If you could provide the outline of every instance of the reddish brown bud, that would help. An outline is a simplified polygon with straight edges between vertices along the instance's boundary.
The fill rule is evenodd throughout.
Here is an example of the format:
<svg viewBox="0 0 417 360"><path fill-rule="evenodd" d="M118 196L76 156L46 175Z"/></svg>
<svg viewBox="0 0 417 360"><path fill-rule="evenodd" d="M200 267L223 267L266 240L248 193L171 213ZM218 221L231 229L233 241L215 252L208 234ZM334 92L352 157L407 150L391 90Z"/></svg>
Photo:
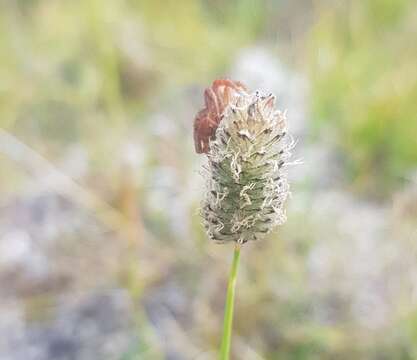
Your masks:
<svg viewBox="0 0 417 360"><path fill-rule="evenodd" d="M197 153L207 153L209 149L209 143L211 139L213 139L217 128L222 118L223 113L225 109L237 94L246 93L247 91L246 87L240 82L227 79L218 79L213 82L212 86L205 90L204 95L205 107L198 112L194 120L194 136L195 148Z"/></svg>

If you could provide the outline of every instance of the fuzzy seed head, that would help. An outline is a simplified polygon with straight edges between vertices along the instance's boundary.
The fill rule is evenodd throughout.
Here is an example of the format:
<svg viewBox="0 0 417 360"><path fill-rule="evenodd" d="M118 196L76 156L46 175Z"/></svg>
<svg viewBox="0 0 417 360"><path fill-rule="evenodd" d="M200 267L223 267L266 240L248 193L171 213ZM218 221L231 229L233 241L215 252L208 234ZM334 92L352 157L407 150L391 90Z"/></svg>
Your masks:
<svg viewBox="0 0 417 360"><path fill-rule="evenodd" d="M222 119L215 132L215 136L210 142L207 154L208 162L204 170L204 176L207 180L205 197L202 204L201 213L208 237L218 242L234 242L242 244L251 240L256 240L268 233L277 225L283 224L286 220L284 204L290 192L285 170L295 142L287 134L286 114L275 109L275 98L273 94L263 95L258 92L254 93L241 92L232 98L222 115Z"/></svg>

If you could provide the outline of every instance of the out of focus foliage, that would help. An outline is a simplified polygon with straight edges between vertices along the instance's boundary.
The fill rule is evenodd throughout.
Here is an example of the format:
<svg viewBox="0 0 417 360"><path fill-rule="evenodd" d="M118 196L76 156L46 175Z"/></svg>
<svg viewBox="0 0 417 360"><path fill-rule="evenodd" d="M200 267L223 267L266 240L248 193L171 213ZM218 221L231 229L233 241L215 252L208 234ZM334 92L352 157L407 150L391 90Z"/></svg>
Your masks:
<svg viewBox="0 0 417 360"><path fill-rule="evenodd" d="M414 0L386 1L369 1L340 2L325 4L320 11L320 16L312 32L310 71L312 82L313 113L317 126L330 125L338 143L343 150L352 176L360 187L375 193L386 190L399 183L407 176L410 168L417 167L417 40L417 6Z"/></svg>
<svg viewBox="0 0 417 360"><path fill-rule="evenodd" d="M49 122L61 129L60 125L70 126L69 132L58 131L57 136L71 136L87 110L108 111L114 121L119 117L122 106L131 103L140 108L155 87L159 89L165 85L191 82L199 78L203 82L209 81L215 72L224 70L234 51L250 43L260 31L265 7L248 0L214 4L209 2L189 0L181 1L99 1L95 0L79 1L21 1L1 3L0 22L0 71L1 83L0 92L1 126L10 126L16 119L24 120L30 117L41 119L40 127ZM45 107L54 109L43 116ZM56 116L58 112L67 119ZM53 111L60 107L62 111Z"/></svg>
<svg viewBox="0 0 417 360"><path fill-rule="evenodd" d="M155 94L160 99L182 86L211 81L215 74L224 72L237 50L250 44L261 30L266 10L265 2L231 1L226 4L215 1L113 1L83 0L69 1L39 0L19 0L0 2L0 126L15 134L26 143L52 159L62 156L70 145L79 142L86 148L95 170L109 172L107 155L126 142L126 129L133 124L145 127L150 107L155 107Z"/></svg>
<svg viewBox="0 0 417 360"><path fill-rule="evenodd" d="M223 69L231 54L243 45L251 43L261 30L264 18L265 9L261 2L254 2L250 0L221 2L217 1L201 1L187 0L179 2L174 0L166 1L159 0L153 1L138 2L134 7L144 22L145 28L144 35L148 44L157 58L161 60L158 64L158 69L168 80L172 78L191 81L198 77L210 81L210 74Z"/></svg>

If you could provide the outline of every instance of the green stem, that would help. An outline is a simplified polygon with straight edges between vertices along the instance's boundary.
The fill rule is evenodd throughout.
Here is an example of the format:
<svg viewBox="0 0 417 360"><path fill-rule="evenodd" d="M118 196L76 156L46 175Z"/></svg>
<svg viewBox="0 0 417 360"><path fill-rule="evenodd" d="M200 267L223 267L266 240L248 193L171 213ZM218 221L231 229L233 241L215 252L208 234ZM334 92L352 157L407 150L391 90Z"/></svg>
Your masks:
<svg viewBox="0 0 417 360"><path fill-rule="evenodd" d="M240 256L240 244L236 244L235 248L234 253L233 261L229 277L227 293L224 316L223 331L220 353L220 360L227 360L229 359L231 343L232 328L234 307L235 287L236 283L237 273Z"/></svg>

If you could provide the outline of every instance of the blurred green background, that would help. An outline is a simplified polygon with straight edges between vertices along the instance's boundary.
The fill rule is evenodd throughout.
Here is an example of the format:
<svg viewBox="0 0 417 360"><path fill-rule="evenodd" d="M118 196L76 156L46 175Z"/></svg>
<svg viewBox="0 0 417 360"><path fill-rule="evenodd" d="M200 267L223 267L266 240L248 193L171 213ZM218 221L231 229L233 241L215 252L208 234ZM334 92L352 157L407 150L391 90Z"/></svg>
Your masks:
<svg viewBox="0 0 417 360"><path fill-rule="evenodd" d="M289 169L292 190L286 223L262 242L245 245L239 274L232 359L417 359L417 4L411 0L324 1L220 0L147 1L133 0L2 0L0 8L0 359L22 360L107 359L215 359L220 337L227 277L233 247L208 242L197 212L204 189L204 180L198 172L206 159L194 152L191 122L203 103L203 90L216 78L230 78L244 82L250 89L276 93L280 109L288 109L289 126L298 144L294 158L304 162Z"/></svg>

